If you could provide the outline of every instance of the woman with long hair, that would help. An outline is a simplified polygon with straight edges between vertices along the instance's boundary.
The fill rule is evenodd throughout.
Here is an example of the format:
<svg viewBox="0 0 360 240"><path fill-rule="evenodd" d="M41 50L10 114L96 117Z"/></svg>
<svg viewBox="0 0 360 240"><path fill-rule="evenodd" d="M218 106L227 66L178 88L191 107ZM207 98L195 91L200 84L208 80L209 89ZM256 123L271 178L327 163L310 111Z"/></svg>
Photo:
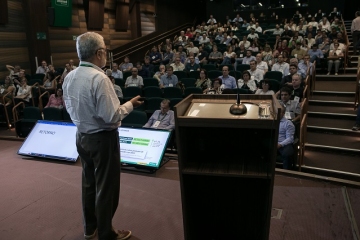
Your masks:
<svg viewBox="0 0 360 240"><path fill-rule="evenodd" d="M203 91L204 93L207 89L211 88L211 80L208 78L207 73L205 69L201 69L199 75L200 73L200 77L195 83L195 87L201 88Z"/></svg>

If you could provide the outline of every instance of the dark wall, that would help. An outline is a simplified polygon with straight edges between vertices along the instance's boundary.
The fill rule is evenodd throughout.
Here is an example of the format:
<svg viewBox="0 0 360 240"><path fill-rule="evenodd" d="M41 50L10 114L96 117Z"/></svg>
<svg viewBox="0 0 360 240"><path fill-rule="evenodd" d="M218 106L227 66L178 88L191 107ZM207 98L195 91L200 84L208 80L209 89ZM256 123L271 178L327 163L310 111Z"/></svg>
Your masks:
<svg viewBox="0 0 360 240"><path fill-rule="evenodd" d="M156 14L156 30L160 32L168 31L169 30L185 23L192 22L196 17L201 20L205 18L206 10L206 2L208 1L202 0L187 0L179 1L159 0L155 1L156 6L155 10Z"/></svg>

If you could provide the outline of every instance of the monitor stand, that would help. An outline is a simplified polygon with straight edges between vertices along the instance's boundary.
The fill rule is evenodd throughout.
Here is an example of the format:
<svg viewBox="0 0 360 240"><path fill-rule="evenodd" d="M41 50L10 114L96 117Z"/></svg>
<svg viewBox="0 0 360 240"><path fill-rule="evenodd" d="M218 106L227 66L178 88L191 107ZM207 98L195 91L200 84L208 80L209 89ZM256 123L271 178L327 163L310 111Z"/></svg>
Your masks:
<svg viewBox="0 0 360 240"><path fill-rule="evenodd" d="M147 173L151 174L154 173L164 165L170 160L169 157L163 156L165 157L163 157L158 169L154 169L147 167L139 165L130 165L125 163L121 163L121 170L130 171L140 172L143 173Z"/></svg>

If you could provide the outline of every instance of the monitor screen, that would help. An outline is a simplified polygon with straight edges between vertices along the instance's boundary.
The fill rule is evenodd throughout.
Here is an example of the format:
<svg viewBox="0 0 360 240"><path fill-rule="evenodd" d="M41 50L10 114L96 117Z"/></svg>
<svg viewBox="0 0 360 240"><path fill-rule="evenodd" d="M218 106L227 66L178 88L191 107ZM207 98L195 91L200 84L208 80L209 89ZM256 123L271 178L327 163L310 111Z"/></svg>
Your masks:
<svg viewBox="0 0 360 240"><path fill-rule="evenodd" d="M153 129L145 128L136 128L120 127L119 130L120 143L121 159L121 163L131 165L136 165L142 167L157 169L160 167L162 159L166 149L168 141L170 140L171 132L166 130Z"/></svg>
<svg viewBox="0 0 360 240"><path fill-rule="evenodd" d="M67 122L59 122L51 121L39 120L23 143L21 147L18 151L18 154L22 155L39 157L53 159L76 162L78 157L78 153L76 147L76 133L77 129L74 123Z"/></svg>

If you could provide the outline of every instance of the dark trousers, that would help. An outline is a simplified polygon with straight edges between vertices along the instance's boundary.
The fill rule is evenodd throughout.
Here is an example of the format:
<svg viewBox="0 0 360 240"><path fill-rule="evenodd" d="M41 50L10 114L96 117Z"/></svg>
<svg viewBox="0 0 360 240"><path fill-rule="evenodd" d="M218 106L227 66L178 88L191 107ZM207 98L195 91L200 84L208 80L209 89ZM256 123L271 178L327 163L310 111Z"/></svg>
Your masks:
<svg viewBox="0 0 360 240"><path fill-rule="evenodd" d="M353 44L354 48L354 54L356 54L358 50L360 42L359 43L360 39L360 31L354 31L352 35Z"/></svg>
<svg viewBox="0 0 360 240"><path fill-rule="evenodd" d="M359 124L360 124L360 106L358 106L357 114L356 119L356 123Z"/></svg>
<svg viewBox="0 0 360 240"><path fill-rule="evenodd" d="M115 239L117 235L112 229L112 220L117 208L119 199L120 183L120 152L119 137L117 129L110 131L104 131L92 134L85 134L77 132L77 136L76 141L77 149L81 159L83 169L82 174L82 200L84 227L85 234L90 235L98 228L98 240L104 240Z"/></svg>
<svg viewBox="0 0 360 240"><path fill-rule="evenodd" d="M278 149L279 154L280 153L283 164L283 169L291 169L293 164L292 158L293 160L293 154L294 152L292 144L288 144Z"/></svg>

